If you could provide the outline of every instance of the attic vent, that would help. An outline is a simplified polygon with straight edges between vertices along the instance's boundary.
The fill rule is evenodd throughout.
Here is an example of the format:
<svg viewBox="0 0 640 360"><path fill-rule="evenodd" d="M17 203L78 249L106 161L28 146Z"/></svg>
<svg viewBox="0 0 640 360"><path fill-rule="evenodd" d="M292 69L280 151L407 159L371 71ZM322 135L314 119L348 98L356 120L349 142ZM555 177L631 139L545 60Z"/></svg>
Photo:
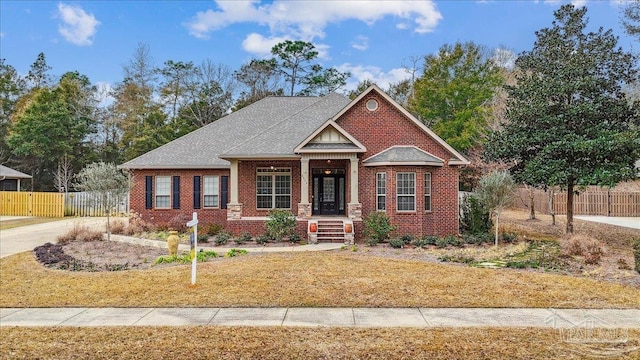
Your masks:
<svg viewBox="0 0 640 360"><path fill-rule="evenodd" d="M370 99L366 102L366 106L367 110L372 111L373 111L377 110L378 106L378 102L374 99Z"/></svg>

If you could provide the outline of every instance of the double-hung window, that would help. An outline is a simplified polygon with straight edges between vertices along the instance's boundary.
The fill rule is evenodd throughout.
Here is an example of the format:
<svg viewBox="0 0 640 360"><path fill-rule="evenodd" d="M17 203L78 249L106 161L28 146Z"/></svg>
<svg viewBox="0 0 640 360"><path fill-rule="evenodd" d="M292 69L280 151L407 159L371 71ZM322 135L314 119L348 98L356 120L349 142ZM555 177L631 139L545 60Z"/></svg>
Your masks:
<svg viewBox="0 0 640 360"><path fill-rule="evenodd" d="M397 205L397 211L415 211L416 208L415 203L415 173L403 172L396 174L396 183Z"/></svg>
<svg viewBox="0 0 640 360"><path fill-rule="evenodd" d="M258 209L291 209L291 169L285 169L258 168L256 182L257 198L256 203Z"/></svg>
<svg viewBox="0 0 640 360"><path fill-rule="evenodd" d="M219 207L219 176L203 176L203 203L205 208L215 208Z"/></svg>
<svg viewBox="0 0 640 360"><path fill-rule="evenodd" d="M158 208L164 208L168 209L171 205L171 176L156 176L155 180L156 182L155 207Z"/></svg>
<svg viewBox="0 0 640 360"><path fill-rule="evenodd" d="M376 201L377 205L376 210L379 211L386 211L386 173L376 173Z"/></svg>
<svg viewBox="0 0 640 360"><path fill-rule="evenodd" d="M425 206L424 210L426 211L430 211L432 210L431 203L431 173L426 173L424 174L425 180L425 186L424 191L425 197L424 202Z"/></svg>

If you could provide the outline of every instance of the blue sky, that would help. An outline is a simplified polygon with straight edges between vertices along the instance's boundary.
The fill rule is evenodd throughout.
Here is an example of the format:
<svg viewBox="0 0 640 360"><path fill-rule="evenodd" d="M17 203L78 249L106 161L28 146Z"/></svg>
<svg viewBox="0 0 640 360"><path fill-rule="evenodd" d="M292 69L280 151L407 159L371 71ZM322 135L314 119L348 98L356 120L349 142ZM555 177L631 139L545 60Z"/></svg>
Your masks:
<svg viewBox="0 0 640 360"><path fill-rule="evenodd" d="M0 57L25 75L39 53L44 51L53 76L76 70L88 76L93 83L110 85L122 80L122 67L132 56L139 42L149 45L155 64L160 67L166 60L202 62L205 58L236 69L253 57L267 57L272 45L284 39L312 41L320 51L320 63L350 72L349 88L367 78L383 86L408 76L402 65L411 65L411 59L434 53L444 44L452 44L458 41L473 41L491 49L502 48L518 53L531 49L535 40L535 31L551 25L554 10L567 1L281 1L21 1L1 0L0 5ZM621 1L596 1L574 0L576 6L587 6L590 28L611 28L621 39L619 46L637 51L640 44L625 36L619 22Z"/></svg>

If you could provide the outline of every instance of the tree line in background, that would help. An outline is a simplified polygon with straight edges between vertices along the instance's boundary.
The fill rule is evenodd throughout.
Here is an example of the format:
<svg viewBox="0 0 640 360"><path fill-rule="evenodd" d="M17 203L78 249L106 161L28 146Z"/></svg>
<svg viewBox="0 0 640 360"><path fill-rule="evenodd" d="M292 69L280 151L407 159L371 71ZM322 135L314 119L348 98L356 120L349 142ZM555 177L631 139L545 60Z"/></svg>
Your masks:
<svg viewBox="0 0 640 360"><path fill-rule="evenodd" d="M469 190L476 186L481 175L495 169L509 169L516 181L535 187L559 186L573 191L584 185L610 185L635 176L634 162L640 157L640 104L637 55L620 49L611 30L587 31L586 9L565 5L557 10L551 27L540 30L533 48L516 58L507 51L491 51L470 41L443 45L437 53L411 59L411 64L404 67L410 77L383 90L451 145L472 160L472 165L464 169L461 178L462 189ZM91 162L122 163L268 96L322 96L343 87L351 74L318 65L318 53L313 44L301 41L286 41L273 46L271 59L254 59L235 70L207 59L200 64L169 60L156 67L148 46L141 43L123 69L123 79L108 94L113 101L106 105L100 103L106 94L85 76L74 71L65 73L54 81L43 53L39 55L26 76L21 77L11 65L0 61L0 162L33 175L33 190L68 190L74 174ZM634 0L623 7L621 20L628 34L640 37L640 1ZM372 83L366 79L346 95L353 99Z"/></svg>

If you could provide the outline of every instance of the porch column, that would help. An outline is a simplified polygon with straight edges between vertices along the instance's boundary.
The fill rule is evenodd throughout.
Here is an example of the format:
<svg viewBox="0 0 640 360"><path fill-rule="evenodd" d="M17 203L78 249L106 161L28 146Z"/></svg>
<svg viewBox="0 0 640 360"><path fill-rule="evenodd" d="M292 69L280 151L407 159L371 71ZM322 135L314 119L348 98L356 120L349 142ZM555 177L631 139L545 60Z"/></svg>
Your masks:
<svg viewBox="0 0 640 360"><path fill-rule="evenodd" d="M298 205L298 217L309 218L312 216L311 210L311 205L309 201L309 158L303 155L301 159L301 199Z"/></svg>
<svg viewBox="0 0 640 360"><path fill-rule="evenodd" d="M350 174L351 172L350 181L350 185L351 199L350 203L359 203L358 188L358 160L357 155L353 154L350 159Z"/></svg>
<svg viewBox="0 0 640 360"><path fill-rule="evenodd" d="M230 160L230 184L231 189L230 196L230 201L228 205L227 212L227 220L236 220L242 218L242 204L239 203L239 191L238 162L237 158Z"/></svg>
<svg viewBox="0 0 640 360"><path fill-rule="evenodd" d="M358 161L357 154L353 153L350 157L350 202L347 204L348 210L347 216L353 220L360 220L362 217L362 206L359 201L358 186Z"/></svg>

